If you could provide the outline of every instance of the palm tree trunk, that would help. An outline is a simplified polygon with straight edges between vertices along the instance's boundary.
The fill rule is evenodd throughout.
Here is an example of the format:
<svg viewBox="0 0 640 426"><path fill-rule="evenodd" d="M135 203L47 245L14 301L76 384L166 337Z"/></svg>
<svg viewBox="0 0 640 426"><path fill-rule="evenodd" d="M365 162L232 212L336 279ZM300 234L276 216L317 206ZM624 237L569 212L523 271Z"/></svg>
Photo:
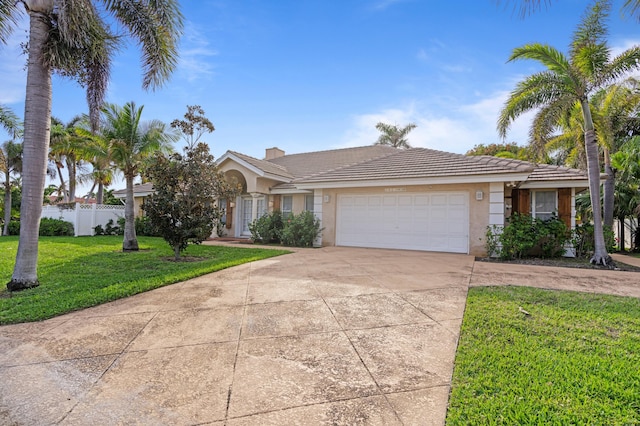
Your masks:
<svg viewBox="0 0 640 426"><path fill-rule="evenodd" d="M582 99L581 103L585 127L585 151L586 155L589 181L589 188L591 201L594 226L594 253L590 261L592 263L606 265L610 258L607 252L604 238L600 194L600 170L598 158L599 152L595 137L595 133L589 105L587 99Z"/></svg>
<svg viewBox="0 0 640 426"><path fill-rule="evenodd" d="M103 204L104 198L104 186L102 182L98 182L98 188L97 192L96 199L97 204Z"/></svg>
<svg viewBox="0 0 640 426"><path fill-rule="evenodd" d="M607 175L607 178L603 184L603 212L604 210L603 225L611 229L613 227L615 187L615 172L611 164L610 154L608 149L604 147L604 170Z"/></svg>
<svg viewBox="0 0 640 426"><path fill-rule="evenodd" d="M10 172L7 170L5 173L5 181L4 185L5 189L4 200L4 224L2 234L4 236L8 236L9 223L11 218L11 189Z"/></svg>
<svg viewBox="0 0 640 426"><path fill-rule="evenodd" d="M66 187L66 183L64 179L64 177L62 173L62 168L58 165L56 165L60 182L60 188L58 191L58 196L62 198L62 202L67 204L68 200L68 199Z"/></svg>
<svg viewBox="0 0 640 426"><path fill-rule="evenodd" d="M6 287L11 291L21 290L39 285L37 274L38 246L38 239L48 156L52 92L51 71L44 63L43 52L50 28L49 21L44 19L39 12L30 11L29 57L28 62L24 122L23 153L23 178L21 210L20 214L21 226L18 249L12 278Z"/></svg>
<svg viewBox="0 0 640 426"><path fill-rule="evenodd" d="M67 164L69 176L69 203L75 203L76 194L76 163L74 158L69 158L68 156L67 160Z"/></svg>
<svg viewBox="0 0 640 426"><path fill-rule="evenodd" d="M139 250L138 244L135 231L135 224L133 183L134 175L127 173L126 176L126 191L125 214L125 222L123 246L123 251L135 251Z"/></svg>

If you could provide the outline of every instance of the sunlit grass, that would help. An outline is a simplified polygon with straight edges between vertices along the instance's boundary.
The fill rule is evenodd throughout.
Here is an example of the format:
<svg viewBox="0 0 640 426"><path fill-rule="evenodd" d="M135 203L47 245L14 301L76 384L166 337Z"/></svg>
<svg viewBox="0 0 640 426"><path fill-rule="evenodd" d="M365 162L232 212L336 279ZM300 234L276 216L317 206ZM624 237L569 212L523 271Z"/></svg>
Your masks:
<svg viewBox="0 0 640 426"><path fill-rule="evenodd" d="M186 256L202 258L197 261L187 262L168 261L174 254L166 242L159 238L139 237L140 252L121 252L122 236L104 237L41 237L39 247L38 275L41 285L37 288L11 293L7 291L5 284L11 279L18 243L18 237L0 237L0 324L36 321L121 298L237 265L287 253L283 250L220 246L192 245L185 252Z"/></svg>
<svg viewBox="0 0 640 426"><path fill-rule="evenodd" d="M551 424L640 425L640 299L516 287L470 288L456 361L447 424L499 424L510 425Z"/></svg>

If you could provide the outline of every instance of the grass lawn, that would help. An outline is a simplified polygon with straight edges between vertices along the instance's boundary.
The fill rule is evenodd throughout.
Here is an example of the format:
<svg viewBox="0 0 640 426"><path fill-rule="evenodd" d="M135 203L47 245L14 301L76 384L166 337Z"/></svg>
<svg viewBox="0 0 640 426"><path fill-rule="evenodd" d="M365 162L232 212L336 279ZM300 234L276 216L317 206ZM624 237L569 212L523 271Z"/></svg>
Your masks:
<svg viewBox="0 0 640 426"><path fill-rule="evenodd" d="M288 253L284 250L218 246L192 245L183 253L187 256L203 258L202 260L187 262L177 262L166 260L173 257L173 251L165 241L160 238L138 237L140 251L127 253L121 252L122 236L102 236L98 237L40 237L38 272L41 285L36 288L14 293L7 292L5 284L11 279L19 237L0 237L0 324L6 324L41 320L72 311L96 305L248 262Z"/></svg>
<svg viewBox="0 0 640 426"><path fill-rule="evenodd" d="M470 289L456 358L447 424L488 424L521 425L541 424L640 425L640 299L545 290L522 287L488 287Z"/></svg>

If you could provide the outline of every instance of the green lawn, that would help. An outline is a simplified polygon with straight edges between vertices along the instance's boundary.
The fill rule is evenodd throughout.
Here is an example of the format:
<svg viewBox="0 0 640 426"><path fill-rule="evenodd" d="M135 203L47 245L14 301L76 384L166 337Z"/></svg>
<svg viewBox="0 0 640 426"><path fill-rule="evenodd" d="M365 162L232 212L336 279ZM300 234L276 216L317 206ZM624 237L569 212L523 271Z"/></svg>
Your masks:
<svg viewBox="0 0 640 426"><path fill-rule="evenodd" d="M185 252L186 256L203 258L193 262L177 262L166 260L172 257L173 252L166 242L160 238L138 237L141 251L126 253L121 252L122 237L41 237L39 247L39 261L38 272L41 285L36 288L14 293L6 292L6 284L11 278L19 237L0 237L0 324L6 324L41 320L72 311L96 305L244 263L288 253L284 250L243 247L192 245Z"/></svg>
<svg viewBox="0 0 640 426"><path fill-rule="evenodd" d="M514 287L470 288L456 359L447 425L487 424L552 425L578 424L601 425L640 425L640 299Z"/></svg>

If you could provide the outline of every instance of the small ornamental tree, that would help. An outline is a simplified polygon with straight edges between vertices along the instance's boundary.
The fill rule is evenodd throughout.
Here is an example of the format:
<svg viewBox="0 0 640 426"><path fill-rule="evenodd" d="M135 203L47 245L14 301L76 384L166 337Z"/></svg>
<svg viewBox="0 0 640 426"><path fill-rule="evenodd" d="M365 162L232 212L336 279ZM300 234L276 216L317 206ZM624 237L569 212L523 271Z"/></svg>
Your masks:
<svg viewBox="0 0 640 426"><path fill-rule="evenodd" d="M186 147L184 155L176 153L166 157L158 155L154 164L147 169L147 174L154 186L154 194L149 197L144 206L145 212L152 224L173 249L176 261L180 258L181 252L186 249L189 243L198 244L210 236L214 228L216 221L220 219L222 212L216 205L216 199L234 196L236 189L226 182L222 173L218 171L213 155L210 154L208 144L199 143L194 146Z"/></svg>

